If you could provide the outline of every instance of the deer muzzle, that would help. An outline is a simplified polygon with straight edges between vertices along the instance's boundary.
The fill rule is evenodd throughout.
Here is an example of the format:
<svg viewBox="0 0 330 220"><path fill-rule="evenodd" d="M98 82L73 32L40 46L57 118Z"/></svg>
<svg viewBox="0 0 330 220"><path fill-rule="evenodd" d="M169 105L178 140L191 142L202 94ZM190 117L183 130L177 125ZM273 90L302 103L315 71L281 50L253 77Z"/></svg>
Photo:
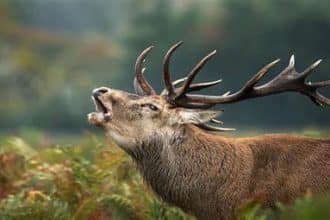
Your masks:
<svg viewBox="0 0 330 220"><path fill-rule="evenodd" d="M104 87L99 87L101 88L94 89L91 96L95 106L96 110L97 111L89 114L88 115L88 119L90 123L100 126L102 123L110 121L112 118L112 107L111 102L107 101L106 103L106 97L110 95L111 91L111 89Z"/></svg>

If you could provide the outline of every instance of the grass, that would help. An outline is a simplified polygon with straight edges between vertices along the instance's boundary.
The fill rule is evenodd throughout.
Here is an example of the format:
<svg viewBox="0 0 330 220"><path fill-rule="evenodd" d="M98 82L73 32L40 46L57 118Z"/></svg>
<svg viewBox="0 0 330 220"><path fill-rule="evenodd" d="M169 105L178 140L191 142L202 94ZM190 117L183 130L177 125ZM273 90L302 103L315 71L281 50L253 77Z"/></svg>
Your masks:
<svg viewBox="0 0 330 220"><path fill-rule="evenodd" d="M14 136L2 136L0 142L0 220L42 219L69 220L126 219L162 219L175 220L194 219L175 207L171 207L158 200L143 183L141 176L137 173L133 163L121 150L112 143L86 133L83 138L79 137L71 141L72 145L66 145L61 141L54 141L63 144L59 145L54 144L47 135L36 131L28 131L21 132L20 137ZM307 196L299 199L291 206L287 207L279 204L276 211L262 209L259 204L249 204L238 212L238 219L249 220L280 219L330 219L330 198L320 198ZM319 136L320 132L308 132L314 136ZM64 141L69 141L70 137L65 137Z"/></svg>

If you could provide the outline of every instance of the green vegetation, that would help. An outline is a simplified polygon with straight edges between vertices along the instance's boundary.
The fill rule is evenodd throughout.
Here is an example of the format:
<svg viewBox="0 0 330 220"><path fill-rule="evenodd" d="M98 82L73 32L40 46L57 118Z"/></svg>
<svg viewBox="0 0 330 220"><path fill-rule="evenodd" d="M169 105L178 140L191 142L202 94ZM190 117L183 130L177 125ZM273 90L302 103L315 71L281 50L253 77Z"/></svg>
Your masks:
<svg viewBox="0 0 330 220"><path fill-rule="evenodd" d="M72 219L81 220L120 219L124 220L133 219L156 219L173 220L194 219L176 208L168 206L157 199L146 186L137 172L132 161L114 144L102 141L94 136L88 135L80 142L73 146L56 146L46 147L43 141L38 144L34 141L42 138L34 133L34 137L25 136L33 145L18 137L2 137L0 144L0 220L43 219L64 220ZM312 219L316 220L330 219L330 213L329 208L330 198L312 198L310 194L305 197L297 200L293 206L288 207L278 204L278 211L262 210L256 202L248 204L238 211L238 219L247 220L288 219Z"/></svg>
<svg viewBox="0 0 330 220"><path fill-rule="evenodd" d="M143 184L141 178L136 172L133 164L125 154L111 143L105 146L94 137L90 136L77 146L57 146L50 148L40 147L33 147L20 138L16 137L9 137L2 140L0 146L0 199L0 219L52 219L56 220L65 219L108 219L112 218L117 219L187 219L188 217L177 209L168 207L156 199Z"/></svg>

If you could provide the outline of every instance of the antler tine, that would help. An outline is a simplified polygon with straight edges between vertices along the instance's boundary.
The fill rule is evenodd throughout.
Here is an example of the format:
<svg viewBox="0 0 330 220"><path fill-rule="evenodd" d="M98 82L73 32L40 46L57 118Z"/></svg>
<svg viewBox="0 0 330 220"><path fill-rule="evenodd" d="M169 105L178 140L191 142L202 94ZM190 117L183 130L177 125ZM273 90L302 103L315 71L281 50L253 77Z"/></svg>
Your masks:
<svg viewBox="0 0 330 220"><path fill-rule="evenodd" d="M178 79L173 82L172 84L175 89L176 87L181 85L187 78L188 77L185 77ZM168 92L166 88L161 92L161 95L165 95L169 93Z"/></svg>
<svg viewBox="0 0 330 220"><path fill-rule="evenodd" d="M211 119L210 122L217 124L221 124L222 126L223 122L222 121L214 119Z"/></svg>
<svg viewBox="0 0 330 220"><path fill-rule="evenodd" d="M197 126L206 130L220 132L234 131L237 129L233 128L228 128L218 127L207 124L201 124L197 125Z"/></svg>
<svg viewBox="0 0 330 220"><path fill-rule="evenodd" d="M247 90L251 89L259 82L261 78L267 74L270 69L280 61L280 59L277 59L263 67L262 69L249 80L241 90L241 94L242 93Z"/></svg>
<svg viewBox="0 0 330 220"><path fill-rule="evenodd" d="M165 56L163 62L163 78L166 90L168 91L168 96L169 98L173 98L175 95L174 87L173 86L170 75L169 68L170 59L172 55L172 53L184 42L180 41L172 46L168 51Z"/></svg>
<svg viewBox="0 0 330 220"><path fill-rule="evenodd" d="M188 92L198 91L218 84L223 81L220 79L218 80L208 82L198 83L191 84L188 90ZM176 88L175 91L179 91L183 88L181 87L180 86L187 78L187 77L183 77L185 78L181 78L173 82L173 86L176 87L178 87L179 86L179 88ZM161 95L165 95L167 91L166 89L162 91Z"/></svg>
<svg viewBox="0 0 330 220"><path fill-rule="evenodd" d="M280 61L280 59L276 59L276 60L270 63L265 66L252 77L239 91L235 93L230 95L230 92L226 92L226 93L220 96L216 96L196 95L186 95L188 100L193 102L210 103L214 104L235 102L241 99L245 99L243 97L252 90L253 90L254 86L258 83L263 76L265 76L268 71L276 64Z"/></svg>
<svg viewBox="0 0 330 220"><path fill-rule="evenodd" d="M294 68L295 64L295 57L293 53L290 58L288 67L286 68Z"/></svg>
<svg viewBox="0 0 330 220"><path fill-rule="evenodd" d="M153 46L150 46L144 50L138 57L136 61L135 68L135 75L134 84L137 92L138 92L142 95L152 95L156 94L155 90L154 90L144 77L143 73L145 69L144 67L143 69L143 64L146 57L153 48Z"/></svg>
<svg viewBox="0 0 330 220"><path fill-rule="evenodd" d="M317 89L318 88L320 88L330 86L330 80L326 80L328 81L317 82L313 83L310 82L307 84Z"/></svg>
<svg viewBox="0 0 330 220"><path fill-rule="evenodd" d="M212 107L216 104L205 103L201 103L191 102L183 100L181 100L177 102L176 101L176 105L181 107L193 109L207 109Z"/></svg>
<svg viewBox="0 0 330 220"><path fill-rule="evenodd" d="M301 75L300 78L305 79L306 79L307 76L311 74L314 69L317 68L322 61L322 59L320 59L318 60L304 70Z"/></svg>
<svg viewBox="0 0 330 220"><path fill-rule="evenodd" d="M197 64L188 75L187 78L187 79L184 84L177 96L177 98L179 98L186 94L189 90L190 85L197 74L204 65L216 54L216 50L213 51L207 55L198 63Z"/></svg>
<svg viewBox="0 0 330 220"><path fill-rule="evenodd" d="M308 92L304 92L304 94L310 97L310 98L316 105L321 106L329 106L330 104L330 99L325 97L318 92L319 91L313 90L315 91Z"/></svg>
<svg viewBox="0 0 330 220"><path fill-rule="evenodd" d="M134 77L133 84L135 91L137 94L142 96L146 95L145 91L143 90L142 89L138 82L136 77Z"/></svg>
<svg viewBox="0 0 330 220"><path fill-rule="evenodd" d="M177 80L176 79L173 83L173 86L176 87L180 86L183 82L187 80L187 77L182 77L184 78L181 78Z"/></svg>
<svg viewBox="0 0 330 220"><path fill-rule="evenodd" d="M316 105L323 106L329 106L330 104L330 99L320 94L317 90L318 89L324 87L330 86L330 80L312 83L312 82L305 83L306 78L313 72L313 70L317 68L322 61L322 59L318 59L318 60L305 69L302 73L293 72L292 75L297 76L296 79L297 82L301 84L296 88L296 91L300 91L303 94L309 97ZM294 57L294 55L291 56Z"/></svg>
<svg viewBox="0 0 330 220"><path fill-rule="evenodd" d="M221 79L217 80L208 82L200 83L191 84L190 87L189 87L187 92L197 91L213 86L218 84L223 81L221 80L223 79ZM181 89L183 88L179 88L177 89Z"/></svg>

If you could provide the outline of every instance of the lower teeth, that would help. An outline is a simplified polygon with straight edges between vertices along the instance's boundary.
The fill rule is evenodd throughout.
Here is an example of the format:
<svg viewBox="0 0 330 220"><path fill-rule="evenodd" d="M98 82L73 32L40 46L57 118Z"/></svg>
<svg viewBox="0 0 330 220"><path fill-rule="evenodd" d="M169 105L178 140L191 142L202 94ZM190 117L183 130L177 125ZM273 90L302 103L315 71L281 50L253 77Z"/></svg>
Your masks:
<svg viewBox="0 0 330 220"><path fill-rule="evenodd" d="M111 114L108 112L104 114L104 117L106 121L109 121L111 118Z"/></svg>

